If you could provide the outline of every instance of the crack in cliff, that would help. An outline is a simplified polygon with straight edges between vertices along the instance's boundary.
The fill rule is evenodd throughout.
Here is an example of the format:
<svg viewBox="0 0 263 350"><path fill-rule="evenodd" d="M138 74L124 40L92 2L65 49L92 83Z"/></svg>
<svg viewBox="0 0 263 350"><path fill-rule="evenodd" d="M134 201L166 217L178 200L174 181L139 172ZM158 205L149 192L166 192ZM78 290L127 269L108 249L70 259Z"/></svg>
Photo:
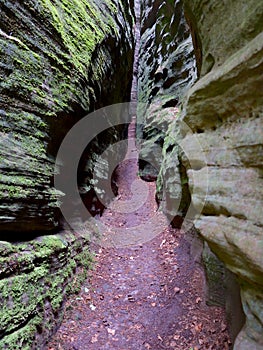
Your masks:
<svg viewBox="0 0 263 350"><path fill-rule="evenodd" d="M38 311L34 310L28 314L27 315L27 316L23 318L23 320L20 319L19 321L19 325L15 325L8 330L2 331L1 329L0 332L0 340L4 339L6 337L11 334L21 330L22 329L28 325L30 321L34 319L34 318L37 314L37 312Z"/></svg>

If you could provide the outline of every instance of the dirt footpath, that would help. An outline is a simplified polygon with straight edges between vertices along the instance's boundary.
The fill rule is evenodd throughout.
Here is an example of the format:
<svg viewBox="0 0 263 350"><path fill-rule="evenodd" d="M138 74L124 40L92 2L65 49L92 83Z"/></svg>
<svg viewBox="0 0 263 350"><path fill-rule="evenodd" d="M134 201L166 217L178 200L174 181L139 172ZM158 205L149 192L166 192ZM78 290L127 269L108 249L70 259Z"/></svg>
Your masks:
<svg viewBox="0 0 263 350"><path fill-rule="evenodd" d="M154 196L155 183L142 183L138 175L135 143L130 143L126 159L118 168L119 195L100 220L106 228L102 234L102 245L94 247L96 254L96 266L85 283L80 294L72 297L67 303L67 311L62 325L50 343L47 349L80 350L159 350L164 349L185 350L208 349L222 350L230 348L230 344L224 311L218 307L208 307L205 302L205 285L203 267L190 256L190 243L184 232L167 226L157 210ZM145 235L141 241L137 236L138 244L121 244L121 238L125 243L125 233L134 227L134 234ZM157 217L159 225L157 232L140 232L141 227L149 231L148 222ZM114 241L114 231L118 232L118 243ZM143 199L143 204L138 206L138 198ZM142 192L143 188L147 190L145 197ZM136 201L131 200L135 197Z"/></svg>

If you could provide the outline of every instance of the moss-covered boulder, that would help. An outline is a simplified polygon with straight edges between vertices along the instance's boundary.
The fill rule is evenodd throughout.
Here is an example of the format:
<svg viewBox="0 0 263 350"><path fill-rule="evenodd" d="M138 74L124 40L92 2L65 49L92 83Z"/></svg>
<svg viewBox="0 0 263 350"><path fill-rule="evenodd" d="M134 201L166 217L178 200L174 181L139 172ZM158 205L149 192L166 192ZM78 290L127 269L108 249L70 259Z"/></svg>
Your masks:
<svg viewBox="0 0 263 350"><path fill-rule="evenodd" d="M43 236L29 242L12 244L0 240L0 299L1 303L0 320L0 349L44 349L48 339L59 325L63 317L63 306L67 296L71 293L79 292L82 283L86 277L92 261L92 257L89 251L88 234L86 237L68 232L62 234Z"/></svg>

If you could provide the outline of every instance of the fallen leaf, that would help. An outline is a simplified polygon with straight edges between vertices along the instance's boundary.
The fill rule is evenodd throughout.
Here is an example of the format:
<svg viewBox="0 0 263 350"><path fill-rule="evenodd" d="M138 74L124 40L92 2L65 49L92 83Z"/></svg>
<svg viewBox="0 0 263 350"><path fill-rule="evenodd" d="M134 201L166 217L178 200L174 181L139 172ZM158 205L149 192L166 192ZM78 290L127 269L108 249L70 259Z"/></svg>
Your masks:
<svg viewBox="0 0 263 350"><path fill-rule="evenodd" d="M161 249L166 242L166 239L162 240L162 241L160 245L160 247Z"/></svg>
<svg viewBox="0 0 263 350"><path fill-rule="evenodd" d="M200 332L202 329L202 323L201 323L197 325L194 326L196 327L194 327L197 332Z"/></svg>
<svg viewBox="0 0 263 350"><path fill-rule="evenodd" d="M90 304L90 308L93 312L94 311L96 310L96 306L95 306L92 304Z"/></svg>
<svg viewBox="0 0 263 350"><path fill-rule="evenodd" d="M135 324L134 328L138 330L141 329L142 325L140 324Z"/></svg>
<svg viewBox="0 0 263 350"><path fill-rule="evenodd" d="M110 334L114 336L116 332L114 329L108 328L107 330L109 334Z"/></svg>
<svg viewBox="0 0 263 350"><path fill-rule="evenodd" d="M92 337L91 342L92 343L94 343L98 341L98 334L96 334Z"/></svg>

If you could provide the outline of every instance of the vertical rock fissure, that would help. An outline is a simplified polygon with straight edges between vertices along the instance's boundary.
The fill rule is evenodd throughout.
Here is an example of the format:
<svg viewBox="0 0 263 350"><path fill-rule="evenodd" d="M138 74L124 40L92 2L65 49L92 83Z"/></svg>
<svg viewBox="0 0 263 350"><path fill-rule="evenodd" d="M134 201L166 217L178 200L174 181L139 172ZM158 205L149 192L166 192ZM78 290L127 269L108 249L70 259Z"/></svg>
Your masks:
<svg viewBox="0 0 263 350"><path fill-rule="evenodd" d="M134 4L135 22L133 30L134 30L135 46L134 52L133 73L132 86L131 91L131 95L130 100L132 104L136 106L138 99L137 93L138 89L137 90L138 82L138 77L139 57L140 44L141 34L140 35L141 27L141 1L139 0L135 0ZM136 114L136 109L134 111Z"/></svg>

